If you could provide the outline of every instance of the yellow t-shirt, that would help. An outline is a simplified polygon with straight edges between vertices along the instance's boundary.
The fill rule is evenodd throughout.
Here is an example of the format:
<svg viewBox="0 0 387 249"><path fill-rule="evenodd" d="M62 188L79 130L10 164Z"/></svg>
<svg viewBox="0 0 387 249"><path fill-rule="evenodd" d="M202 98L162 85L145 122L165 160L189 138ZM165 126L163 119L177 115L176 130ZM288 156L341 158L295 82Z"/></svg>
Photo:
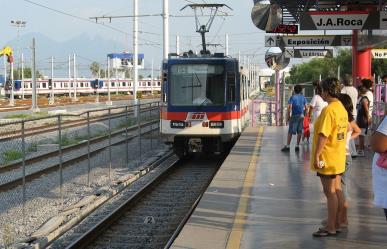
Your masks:
<svg viewBox="0 0 387 249"><path fill-rule="evenodd" d="M325 175L334 175L343 173L345 171L346 149L346 141L348 122L348 114L344 107L340 101L334 101L324 108L314 124L314 129L311 162L311 169ZM315 169L313 165L315 152L317 147L318 135L321 134L328 138L320 157L325 163L325 167L321 169Z"/></svg>

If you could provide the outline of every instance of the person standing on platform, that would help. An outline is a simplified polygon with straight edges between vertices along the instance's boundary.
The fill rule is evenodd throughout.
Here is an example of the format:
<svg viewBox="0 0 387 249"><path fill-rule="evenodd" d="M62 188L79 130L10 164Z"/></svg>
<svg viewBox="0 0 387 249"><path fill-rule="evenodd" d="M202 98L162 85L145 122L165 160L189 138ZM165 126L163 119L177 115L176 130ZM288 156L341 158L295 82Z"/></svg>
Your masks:
<svg viewBox="0 0 387 249"><path fill-rule="evenodd" d="M313 122L317 119L321 112L323 108L324 108L329 104L323 100L321 96L322 92L322 89L320 84L318 82L315 86L315 95L313 96L309 106L309 116L312 118Z"/></svg>
<svg viewBox="0 0 387 249"><path fill-rule="evenodd" d="M294 88L294 94L290 97L288 102L287 117L287 121L289 125L287 140L287 144L280 151L286 152L290 152L290 145L292 136L297 134L297 144L294 151L298 152L302 134L303 130L303 115L307 102L306 98L302 94L302 87L297 84Z"/></svg>
<svg viewBox="0 0 387 249"><path fill-rule="evenodd" d="M311 170L315 171L320 178L324 193L327 199L328 218L326 226L313 233L313 236L318 237L335 236L337 228L339 230L338 220L340 216L344 201L341 183L341 175L345 172L346 150L346 140L348 124L348 115L346 110L338 98L340 95L341 87L339 81L335 78L328 78L322 82L322 97L329 105L324 108L314 124L314 132L311 159Z"/></svg>
<svg viewBox="0 0 387 249"><path fill-rule="evenodd" d="M387 221L387 117L384 117L383 121L379 126L375 133L371 136L371 147L375 154L372 163L372 177L374 196L374 204L379 207L383 208Z"/></svg>
<svg viewBox="0 0 387 249"><path fill-rule="evenodd" d="M361 132L360 128L357 125L353 115L353 109L352 99L349 95L345 94L341 94L339 98L340 101L343 105L347 112L349 125L348 125L346 143L346 154L345 171L342 177L342 185L344 201L341 214L339 218L339 222L340 228L344 228L348 227L348 222L347 211L349 207L349 201L348 188L349 182L350 170L352 163L351 150L350 146L351 142L359 136Z"/></svg>
<svg viewBox="0 0 387 249"><path fill-rule="evenodd" d="M359 147L357 152L357 156L364 157L365 155L364 151L365 145L365 137L368 133L368 128L371 122L370 115L370 101L367 96L366 94L368 91L363 84L358 87L359 93L359 99L357 103L357 116L356 121L358 125L361 129L361 133L359 137Z"/></svg>
<svg viewBox="0 0 387 249"><path fill-rule="evenodd" d="M373 103L374 99L373 90L373 82L369 79L362 79L361 81L361 85L363 85L367 90L365 95L366 95L369 101L369 123L371 123L372 116L373 110Z"/></svg>
<svg viewBox="0 0 387 249"><path fill-rule="evenodd" d="M341 91L341 93L349 95L349 96L351 99L353 108L352 113L354 120L356 120L357 112L356 108L356 104L358 99L358 90L353 86L352 77L352 76L347 74L343 76L342 82L344 85L344 86ZM352 138L352 140L350 140L350 145L351 155L353 158L357 157L357 152L355 144L355 142Z"/></svg>
<svg viewBox="0 0 387 249"><path fill-rule="evenodd" d="M310 132L310 120L309 111L309 107L307 106L304 112L303 129L303 135L302 140L304 144L309 144Z"/></svg>
<svg viewBox="0 0 387 249"><path fill-rule="evenodd" d="M381 101L384 102L385 102L385 98L387 83L387 74L386 74L384 75L383 75L381 79L382 79L382 86L383 86L381 90Z"/></svg>

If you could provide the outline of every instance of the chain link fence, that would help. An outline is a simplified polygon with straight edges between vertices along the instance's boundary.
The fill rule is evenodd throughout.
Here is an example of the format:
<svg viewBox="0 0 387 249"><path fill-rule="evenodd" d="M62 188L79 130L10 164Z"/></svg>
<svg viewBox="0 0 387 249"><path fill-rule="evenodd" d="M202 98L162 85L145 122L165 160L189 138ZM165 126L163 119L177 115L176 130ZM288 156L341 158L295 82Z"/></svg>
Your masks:
<svg viewBox="0 0 387 249"><path fill-rule="evenodd" d="M0 138L2 146L0 146L0 202L0 248L5 248L16 241L28 236L51 217L61 213L68 206L123 177L136 172L145 160L155 155L160 150L165 148L160 138L159 129L159 101L150 103L88 111L78 114L63 114L13 122L7 122L0 124Z"/></svg>

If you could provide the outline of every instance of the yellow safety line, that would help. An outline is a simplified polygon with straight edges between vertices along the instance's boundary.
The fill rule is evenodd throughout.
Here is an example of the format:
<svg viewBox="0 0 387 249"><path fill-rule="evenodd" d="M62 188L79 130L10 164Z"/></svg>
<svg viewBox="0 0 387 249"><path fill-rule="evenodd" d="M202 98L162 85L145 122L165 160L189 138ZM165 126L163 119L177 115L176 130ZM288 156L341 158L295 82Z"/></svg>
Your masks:
<svg viewBox="0 0 387 249"><path fill-rule="evenodd" d="M243 188L241 194L240 200L239 200L237 212L234 219L232 230L228 239L226 249L235 249L240 248L241 241L244 231L244 227L246 223L248 202L250 197L251 190L254 184L255 180L256 170L256 166L258 158L258 152L261 141L263 131L263 127L260 127L258 133L257 139L247 172L245 178Z"/></svg>

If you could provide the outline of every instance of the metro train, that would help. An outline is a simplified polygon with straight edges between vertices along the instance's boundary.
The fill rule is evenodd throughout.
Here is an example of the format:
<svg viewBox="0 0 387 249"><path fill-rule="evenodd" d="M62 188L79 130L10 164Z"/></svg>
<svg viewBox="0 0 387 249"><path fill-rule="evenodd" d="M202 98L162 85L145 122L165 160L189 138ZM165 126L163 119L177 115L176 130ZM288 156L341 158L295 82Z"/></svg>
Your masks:
<svg viewBox="0 0 387 249"><path fill-rule="evenodd" d="M49 95L52 88L55 95L67 95L69 92L74 93L75 90L78 95L85 95L94 94L97 92L101 94L107 94L108 90L107 79L101 79L79 78L74 81L74 79L62 78L57 78L52 81L51 79L41 79L37 80L37 94L42 95ZM110 79L110 93L118 93L133 94L133 83L131 79ZM151 93L151 91L159 93L161 92L161 79L153 79L153 85L152 83L152 79L148 78L138 79L137 93L138 91L144 94ZM32 95L32 83L31 79L26 79L23 81L24 85L23 89L21 80L14 80L14 94L15 98L20 97L23 95L27 97ZM5 85L4 89L7 96L11 95L11 85L9 81Z"/></svg>
<svg viewBox="0 0 387 249"><path fill-rule="evenodd" d="M239 68L238 59L227 57L220 53L200 55L186 53L182 56L170 57L163 62L162 82L160 130L162 138L166 144L172 144L175 152L179 157L183 157L193 152L211 153L228 151L241 133L248 120L249 106L247 74L247 70Z"/></svg>

